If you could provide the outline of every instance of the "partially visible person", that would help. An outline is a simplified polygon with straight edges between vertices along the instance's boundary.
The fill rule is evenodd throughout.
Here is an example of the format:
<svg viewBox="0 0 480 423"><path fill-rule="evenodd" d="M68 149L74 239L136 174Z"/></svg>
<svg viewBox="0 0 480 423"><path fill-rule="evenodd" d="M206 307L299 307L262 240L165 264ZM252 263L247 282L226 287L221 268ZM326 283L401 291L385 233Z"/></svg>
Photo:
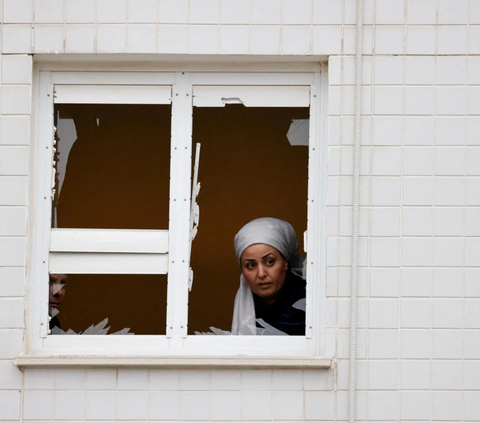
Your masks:
<svg viewBox="0 0 480 423"><path fill-rule="evenodd" d="M306 282L304 277L303 266L304 258L300 255L297 238L294 229L288 222L274 218L260 218L247 223L235 236L234 245L236 253L242 272L240 279L240 286L235 299L232 327L232 335L305 335L305 312Z"/></svg>
<svg viewBox="0 0 480 423"><path fill-rule="evenodd" d="M67 279L67 274L49 274L49 314L50 318L49 328L57 327L60 328L60 323L55 311L53 310L57 310L60 306L65 297L66 292L65 287Z"/></svg>

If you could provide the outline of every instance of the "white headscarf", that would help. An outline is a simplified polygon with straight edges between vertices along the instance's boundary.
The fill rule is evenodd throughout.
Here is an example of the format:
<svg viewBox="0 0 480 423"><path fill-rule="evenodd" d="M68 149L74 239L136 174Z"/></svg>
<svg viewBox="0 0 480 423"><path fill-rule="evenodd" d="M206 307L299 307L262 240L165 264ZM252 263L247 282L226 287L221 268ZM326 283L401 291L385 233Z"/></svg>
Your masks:
<svg viewBox="0 0 480 423"><path fill-rule="evenodd" d="M274 218L265 217L253 220L245 225L236 235L234 241L234 246L237 258L241 265L241 256L245 249L254 244L267 244L277 249L288 262L288 269L293 273L300 277L304 278L303 266L304 258L300 255L298 243L294 229L288 222ZM257 335L255 310L253 296L252 292L248 286L243 274L240 276L240 285L235 298L232 326L232 334L237 335Z"/></svg>

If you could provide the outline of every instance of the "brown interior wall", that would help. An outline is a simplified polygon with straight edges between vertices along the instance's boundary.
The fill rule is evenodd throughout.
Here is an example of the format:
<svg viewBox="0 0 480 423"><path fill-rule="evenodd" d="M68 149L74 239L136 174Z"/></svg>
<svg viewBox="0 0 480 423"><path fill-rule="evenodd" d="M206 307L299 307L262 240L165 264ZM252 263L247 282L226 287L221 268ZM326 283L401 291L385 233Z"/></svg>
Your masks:
<svg viewBox="0 0 480 423"><path fill-rule="evenodd" d="M201 189L197 200L200 207L200 223L198 233L193 243L192 260L194 280L189 302L189 333L196 331L206 332L212 326L230 331L234 298L239 285L240 271L233 247L234 236L243 225L255 218L268 216L282 219L291 223L295 229L303 252L303 233L306 229L307 220L308 148L290 145L286 136L293 118L309 118L309 110L304 108L249 108L234 105L221 108L194 108L193 142L202 144L200 161L199 178Z"/></svg>

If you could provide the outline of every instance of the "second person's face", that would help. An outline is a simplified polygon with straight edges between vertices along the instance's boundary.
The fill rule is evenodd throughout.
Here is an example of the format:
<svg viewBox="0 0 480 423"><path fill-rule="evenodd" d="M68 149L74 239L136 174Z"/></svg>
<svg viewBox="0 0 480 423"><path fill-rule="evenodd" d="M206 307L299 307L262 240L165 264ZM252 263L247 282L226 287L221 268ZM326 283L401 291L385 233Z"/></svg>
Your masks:
<svg viewBox="0 0 480 423"><path fill-rule="evenodd" d="M275 302L279 291L283 287L286 277L287 263L278 250L271 246L266 244L253 244L244 250L241 257L241 262L242 272L251 291L263 299L267 305Z"/></svg>

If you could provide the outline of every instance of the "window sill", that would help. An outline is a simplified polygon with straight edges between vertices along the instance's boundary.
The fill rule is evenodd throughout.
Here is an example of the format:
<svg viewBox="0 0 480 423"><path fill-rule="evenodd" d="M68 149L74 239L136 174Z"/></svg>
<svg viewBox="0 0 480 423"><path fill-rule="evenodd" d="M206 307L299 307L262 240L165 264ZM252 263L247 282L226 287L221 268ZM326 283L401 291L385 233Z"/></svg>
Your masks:
<svg viewBox="0 0 480 423"><path fill-rule="evenodd" d="M175 368L248 369L330 369L333 365L333 358L312 357L245 357L225 356L221 357L181 356L151 357L109 356L100 357L72 356L17 356L13 362L19 369L32 368L105 368L109 367L118 368Z"/></svg>

